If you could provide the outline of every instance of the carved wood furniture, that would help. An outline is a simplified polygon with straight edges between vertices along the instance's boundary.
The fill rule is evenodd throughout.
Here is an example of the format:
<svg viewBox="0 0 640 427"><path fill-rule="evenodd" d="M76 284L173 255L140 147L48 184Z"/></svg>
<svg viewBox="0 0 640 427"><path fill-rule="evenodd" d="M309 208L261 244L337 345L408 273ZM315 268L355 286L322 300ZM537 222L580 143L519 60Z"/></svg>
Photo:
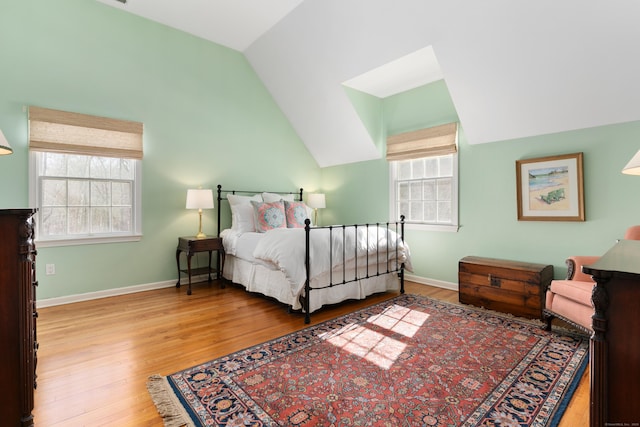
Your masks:
<svg viewBox="0 0 640 427"><path fill-rule="evenodd" d="M553 266L540 264L469 256L459 260L459 299L461 303L469 304L528 318L542 318L544 290L547 288L553 277Z"/></svg>
<svg viewBox="0 0 640 427"><path fill-rule="evenodd" d="M195 237L180 237L176 251L176 259L178 271L178 280L175 287L180 287L180 275L182 271L188 274L188 287L187 294L192 295L192 275L208 274L208 282L212 282L211 273L215 271L219 280L224 266L224 249L222 239L218 237L210 237L199 239ZM200 252L208 252L209 256L208 261L208 266L195 269L191 269L191 260L194 254ZM213 269L211 266L212 256L212 251L217 251L218 255L218 268ZM180 255L183 251L186 255L187 261L187 269L180 269ZM221 286L224 287L224 282Z"/></svg>
<svg viewBox="0 0 640 427"><path fill-rule="evenodd" d="M590 349L591 389L590 414L590 425L593 427L625 425L631 426L640 424L640 240L622 240L593 264L583 267L583 272L592 276L595 281L592 296L592 300L595 310L593 317Z"/></svg>
<svg viewBox="0 0 640 427"><path fill-rule="evenodd" d="M37 341L36 335L35 268L35 254L33 216L35 209L11 209L0 211L0 388L2 395L0 402L1 425L26 427L34 425L33 416Z"/></svg>

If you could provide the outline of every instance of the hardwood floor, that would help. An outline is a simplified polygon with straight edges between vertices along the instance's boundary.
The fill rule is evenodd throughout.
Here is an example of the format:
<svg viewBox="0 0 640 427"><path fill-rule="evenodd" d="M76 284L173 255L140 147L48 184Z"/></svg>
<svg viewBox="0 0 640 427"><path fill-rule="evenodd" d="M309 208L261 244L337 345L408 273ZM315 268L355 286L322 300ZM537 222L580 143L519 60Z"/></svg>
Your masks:
<svg viewBox="0 0 640 427"><path fill-rule="evenodd" d="M228 285L223 289L215 283L194 285L192 296L187 296L185 289L169 288L40 309L37 327L39 346L37 367L38 385L35 394L35 425L41 427L72 426L163 426L146 389L147 376L154 374L169 374L305 327L301 314L288 314L283 305L260 296L247 293L240 287ZM586 373L562 421L561 427L575 427L588 425L589 383ZM389 298L396 294L381 294L367 299L330 307L313 314L312 320L314 324ZM457 292L407 282L407 293L422 294L451 302L458 302Z"/></svg>

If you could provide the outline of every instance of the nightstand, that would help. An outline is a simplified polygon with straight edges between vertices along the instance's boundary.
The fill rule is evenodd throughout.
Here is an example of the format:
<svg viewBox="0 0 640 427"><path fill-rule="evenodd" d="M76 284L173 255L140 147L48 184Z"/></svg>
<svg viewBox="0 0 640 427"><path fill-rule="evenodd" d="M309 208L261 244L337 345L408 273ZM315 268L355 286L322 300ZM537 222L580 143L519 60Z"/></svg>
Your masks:
<svg viewBox="0 0 640 427"><path fill-rule="evenodd" d="M179 242L176 251L176 259L178 270L178 280L175 287L180 287L181 272L187 273L189 281L187 294L191 296L192 275L208 274L208 282L212 282L211 273L216 271L218 280L223 270L225 254L222 239L218 237L210 237L199 239L193 236L187 237L179 237ZM209 252L208 266L194 269L191 268L191 259L194 254L200 252ZM218 252L218 263L219 269L213 269L211 266L212 254L213 250ZM186 254L187 262L187 269L180 269L180 255L182 251ZM222 283L221 287L224 287L224 283Z"/></svg>

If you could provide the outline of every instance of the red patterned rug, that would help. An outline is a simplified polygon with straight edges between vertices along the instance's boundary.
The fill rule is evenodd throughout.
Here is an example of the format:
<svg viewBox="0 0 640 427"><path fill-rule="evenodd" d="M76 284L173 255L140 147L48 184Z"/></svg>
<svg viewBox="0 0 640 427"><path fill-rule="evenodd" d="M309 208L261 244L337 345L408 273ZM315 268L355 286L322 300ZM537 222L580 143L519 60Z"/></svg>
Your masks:
<svg viewBox="0 0 640 427"><path fill-rule="evenodd" d="M447 303L416 295L402 295L388 301L165 377L154 376L149 379L148 388L167 426L515 426L544 426L557 424L586 366L588 355L588 337L544 331L539 325L493 312Z"/></svg>

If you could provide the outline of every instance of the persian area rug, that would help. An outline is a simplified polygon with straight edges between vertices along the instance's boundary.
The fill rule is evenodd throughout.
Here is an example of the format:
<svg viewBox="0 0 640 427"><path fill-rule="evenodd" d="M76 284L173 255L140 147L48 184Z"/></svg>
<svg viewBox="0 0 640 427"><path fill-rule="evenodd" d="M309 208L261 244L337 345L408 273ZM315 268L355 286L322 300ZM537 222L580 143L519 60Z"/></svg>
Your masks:
<svg viewBox="0 0 640 427"><path fill-rule="evenodd" d="M588 357L588 337L547 332L537 324L497 313L443 302L416 295L402 295L393 299L165 377L155 375L149 379L148 388L167 426L548 426L558 422L585 368Z"/></svg>

